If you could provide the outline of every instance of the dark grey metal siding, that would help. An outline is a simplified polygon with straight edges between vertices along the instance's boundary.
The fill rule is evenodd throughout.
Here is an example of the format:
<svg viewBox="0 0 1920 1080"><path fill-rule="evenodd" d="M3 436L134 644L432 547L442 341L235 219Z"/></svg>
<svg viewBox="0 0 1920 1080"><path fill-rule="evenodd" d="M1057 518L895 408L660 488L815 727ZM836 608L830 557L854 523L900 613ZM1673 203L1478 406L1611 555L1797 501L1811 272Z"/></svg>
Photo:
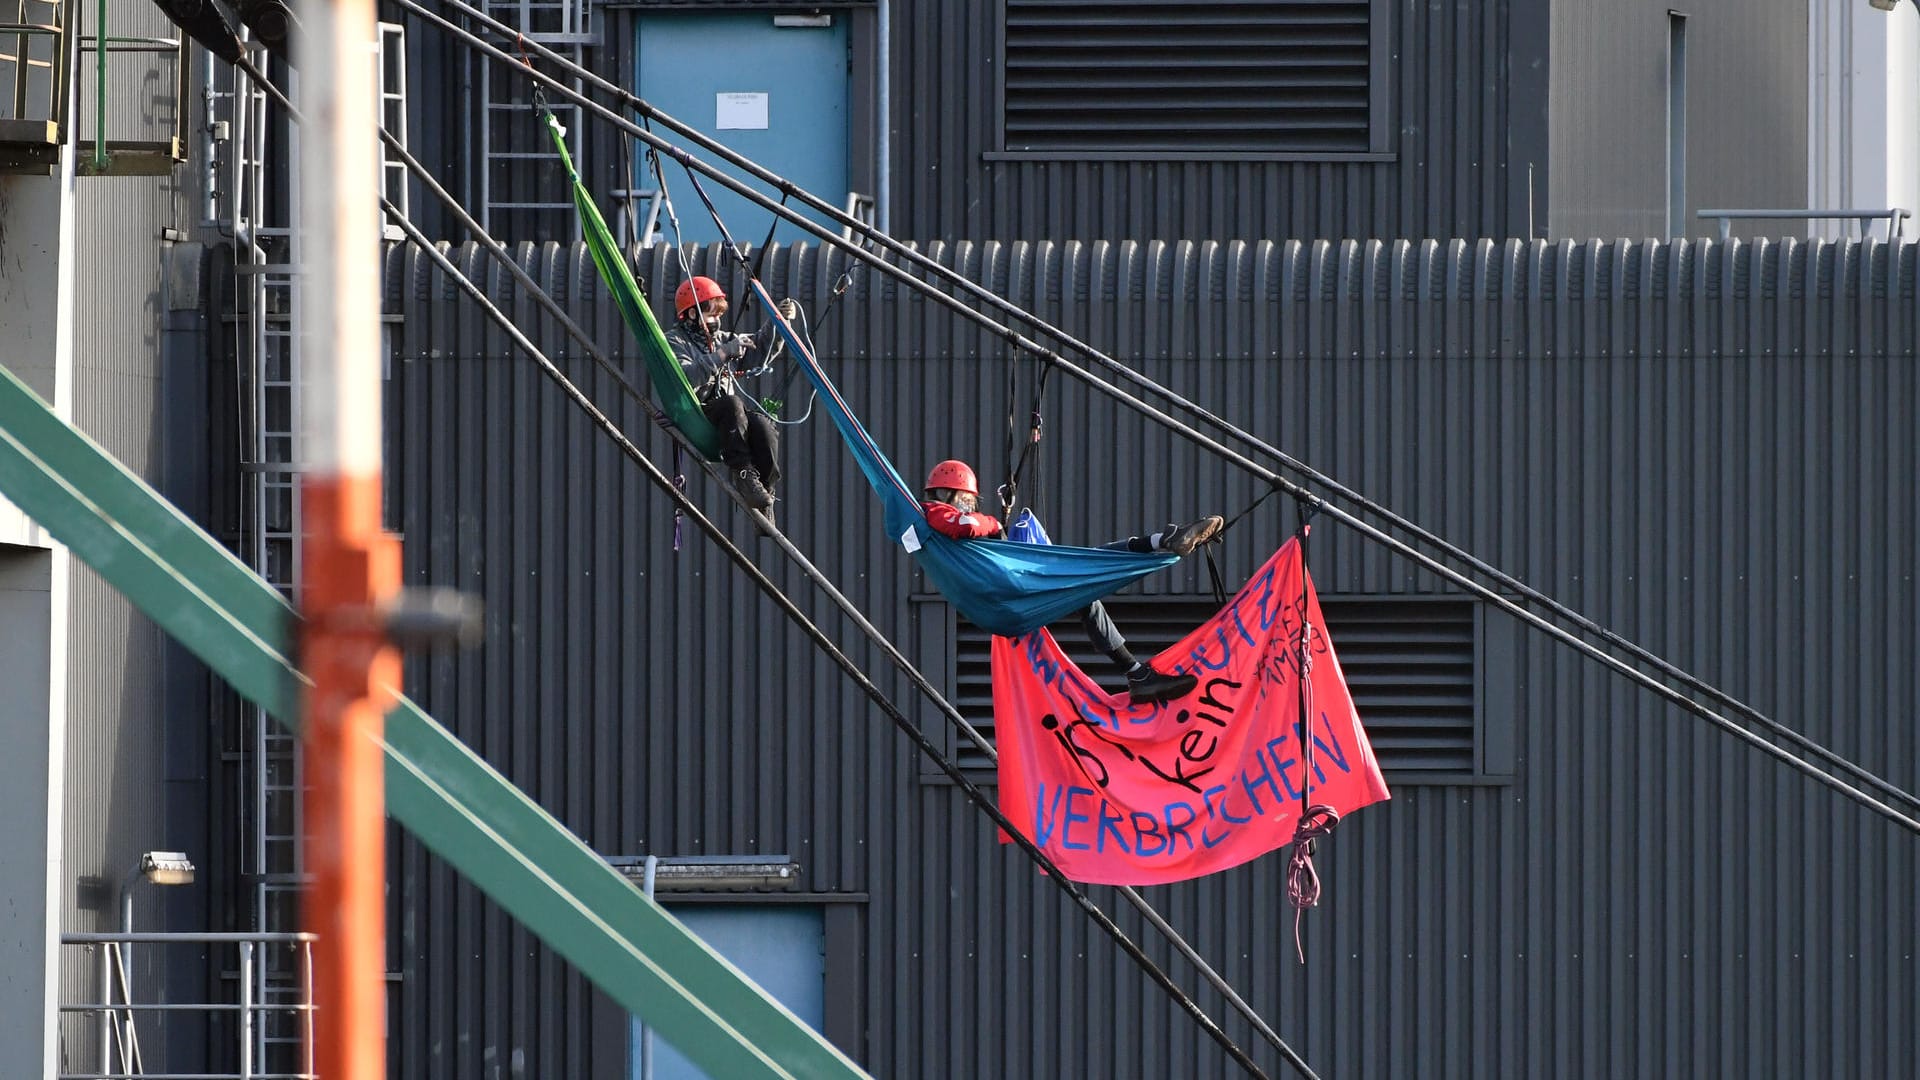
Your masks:
<svg viewBox="0 0 1920 1080"><path fill-rule="evenodd" d="M1552 214L1541 217L1555 238L1666 236L1668 12L1675 6L1663 0L1632 0L1626 3L1553 5L1550 110L1552 183L1545 185ZM1700 208L1802 208L1808 206L1808 22L1806 5L1792 0L1765 0L1738 7L1694 6L1686 12L1687 235L1712 236L1715 225L1692 216ZM1742 236L1781 231L1774 222L1742 228Z"/></svg>
<svg viewBox="0 0 1920 1080"><path fill-rule="evenodd" d="M1909 789L1920 783L1920 585L1917 581L1920 245L1455 244L942 246L934 252L1303 458ZM810 889L861 898L861 946L829 957L829 980L858 979L869 1009L852 1051L876 1076L1227 1076L1226 1059L946 785L925 783L910 747L693 532L676 555L669 504L412 252L395 251L390 271L410 580L462 586L486 597L489 633L481 650L413 663L408 690L604 854L793 853ZM1319 856L1327 898L1307 920L1308 967L1293 961L1280 859L1147 894L1322 1076L1903 1075L1920 1052L1916 839L1500 616L1484 613L1485 711L1510 722L1510 782L1409 787L1344 823ZM393 1033L399 1076L619 1076L621 1017L448 870L407 841L393 889L404 980ZM846 394L907 473L956 452L997 467L1006 355L1001 343L864 274L821 341ZM1099 537L1147 520L1245 504L1253 482L1062 378L1048 401L1047 507L1056 536ZM818 422L790 433L783 526L911 656L950 624L873 520L868 493L833 433ZM1330 524L1315 533L1316 580L1328 595L1428 594L1444 589ZM583 252L546 246L521 257L611 347L626 341ZM827 609L695 472L691 489L811 612ZM771 287L819 301L839 261L785 249L768 261ZM1243 571L1285 534L1292 510L1269 503L1229 537L1226 565ZM610 409L616 395L491 271L485 279ZM1153 592L1202 593L1202 574L1187 566L1147 585ZM663 464L667 443L623 404L626 427ZM939 719L884 670L878 681L927 724ZM642 259L656 283L670 277L667 252ZM867 663L873 651L826 619Z"/></svg>
<svg viewBox="0 0 1920 1080"><path fill-rule="evenodd" d="M1370 121L1379 153L1318 160L1231 160L1231 156L1182 160L1011 160L989 156L1002 149L998 109L1001 4L984 0L932 0L893 8L892 231L903 238L1016 240L1183 237L1269 239L1362 236L1524 236L1529 223L1528 164L1546 161L1545 123L1524 123L1546 100L1547 25L1530 4L1476 0L1445 8L1375 1L1371 10L1387 31L1371 65L1383 93ZM479 60L435 27L388 12L408 27L415 153L442 170L449 189L476 203L479 183L460 163L477 148ZM862 119L872 108L871 4L845 6L855 31L852 177L865 178L873 137ZM597 11L601 47L586 49L587 66L622 85L632 86L633 7ZM597 196L626 185L624 141L602 123L589 125L585 179ZM497 234L521 237L567 235L554 220L510 219L494 224ZM552 174L529 165L514 190L558 194ZM415 204L431 236L455 235L436 209ZM1544 175L1532 201L1545 204ZM757 235L765 223L735 227Z"/></svg>
<svg viewBox="0 0 1920 1080"><path fill-rule="evenodd" d="M1445 6L1374 3L1374 18L1387 23L1386 47L1372 65L1385 90L1379 154L1367 159L1271 161L1196 158L1191 160L1017 160L998 157L1002 119L998 112L1000 5L976 0L936 0L895 19L895 232L907 238L1041 240L1132 238L1306 239L1351 236L1519 236L1526 229L1525 160L1545 151L1510 140L1509 113L1524 96L1525 57L1545 58L1545 42L1514 39L1513 5L1501 0L1476 0Z"/></svg>

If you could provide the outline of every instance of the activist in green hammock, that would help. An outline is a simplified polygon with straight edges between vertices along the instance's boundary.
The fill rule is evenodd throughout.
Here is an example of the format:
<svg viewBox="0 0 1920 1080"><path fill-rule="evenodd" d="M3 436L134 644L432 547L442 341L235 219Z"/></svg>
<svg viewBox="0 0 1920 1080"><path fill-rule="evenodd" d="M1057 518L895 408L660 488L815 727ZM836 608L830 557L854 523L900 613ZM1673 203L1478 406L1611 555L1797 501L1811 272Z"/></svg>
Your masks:
<svg viewBox="0 0 1920 1080"><path fill-rule="evenodd" d="M1001 539L1008 535L1000 520L978 509L979 492L976 472L964 461L948 460L935 465L927 477L922 504L929 526L953 539ZM1135 657L1101 602L1096 600L1080 613L1089 640L1126 674L1130 702L1149 704L1181 697L1197 687L1197 677L1189 673L1163 673ZM1221 516L1209 515L1184 525L1171 524L1146 536L1135 536L1102 545L1109 549L1143 553L1163 551L1184 557L1219 533L1224 524Z"/></svg>
<svg viewBox="0 0 1920 1080"><path fill-rule="evenodd" d="M696 276L680 284L675 295L676 322L665 334L665 339L685 373L708 421L717 429L722 440L720 454L742 499L754 509L770 513L780 475L777 426L764 407L740 389L740 380L767 373L781 348L771 321L754 334L740 334L723 329L720 322L730 307L723 288L710 277ZM799 316L798 302L788 297L777 304L781 316L790 322Z"/></svg>

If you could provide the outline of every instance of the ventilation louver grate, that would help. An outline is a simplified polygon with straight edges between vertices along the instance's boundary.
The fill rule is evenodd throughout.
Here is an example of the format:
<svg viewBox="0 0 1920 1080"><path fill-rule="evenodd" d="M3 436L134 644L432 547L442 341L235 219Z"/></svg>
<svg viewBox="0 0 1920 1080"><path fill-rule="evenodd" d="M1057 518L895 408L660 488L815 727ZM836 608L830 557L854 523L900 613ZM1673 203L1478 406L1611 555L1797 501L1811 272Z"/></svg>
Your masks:
<svg viewBox="0 0 1920 1080"><path fill-rule="evenodd" d="M1370 94L1370 2L1081 2L1077 0L1006 0L1004 76L1004 146L1008 151L1237 152L1355 153L1368 151Z"/></svg>
<svg viewBox="0 0 1920 1080"><path fill-rule="evenodd" d="M1475 769L1475 639L1472 603L1428 600L1322 598L1322 606L1351 691L1382 768L1407 780L1422 774L1466 775ZM1121 597L1105 601L1136 655L1149 657L1175 642L1216 612L1211 599L1132 599ZM993 736L990 634L962 620L956 628L956 676L953 703L991 741ZM1056 638L1084 671L1117 692L1125 683L1110 661L1090 646L1077 617L1052 627ZM956 757L964 769L991 770L987 756L962 738Z"/></svg>

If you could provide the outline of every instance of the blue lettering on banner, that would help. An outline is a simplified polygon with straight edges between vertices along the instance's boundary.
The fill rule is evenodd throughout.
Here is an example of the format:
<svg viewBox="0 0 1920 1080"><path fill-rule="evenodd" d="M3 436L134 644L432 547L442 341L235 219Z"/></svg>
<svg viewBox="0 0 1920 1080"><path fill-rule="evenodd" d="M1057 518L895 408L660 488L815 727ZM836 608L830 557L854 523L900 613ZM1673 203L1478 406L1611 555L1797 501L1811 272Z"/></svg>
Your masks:
<svg viewBox="0 0 1920 1080"><path fill-rule="evenodd" d="M1263 786L1269 791L1276 802L1281 801L1281 796L1264 753L1257 750L1253 755L1253 760L1260 770L1256 779L1248 779L1253 774L1243 771L1239 778L1252 807L1253 814L1258 815L1263 813L1262 805L1256 793L1256 789Z"/></svg>
<svg viewBox="0 0 1920 1080"><path fill-rule="evenodd" d="M1061 831L1063 848L1071 850L1089 850L1092 846L1085 842L1075 842L1072 838L1072 827L1075 822L1086 822L1092 820L1088 815L1076 812L1075 807L1080 796L1093 797L1097 794L1093 790L1075 786L1067 789L1066 802L1066 811Z"/></svg>
<svg viewBox="0 0 1920 1080"><path fill-rule="evenodd" d="M1269 629L1278 613L1273 607L1275 568L1270 564L1259 576L1254 579L1243 592L1253 595L1255 588L1259 590L1255 598L1255 608L1260 613L1259 628L1263 632Z"/></svg>
<svg viewBox="0 0 1920 1080"><path fill-rule="evenodd" d="M1046 785L1042 784L1037 787L1034 803L1035 809L1035 821L1032 835L1037 846L1044 847L1049 843L1054 830L1059 824L1060 804L1063 793L1059 788L1054 789L1051 818L1049 814Z"/></svg>
<svg viewBox="0 0 1920 1080"><path fill-rule="evenodd" d="M1224 624L1230 620L1231 627L1238 632L1245 645L1249 647L1256 647L1260 643L1249 630L1243 616L1244 599L1236 601L1224 614L1228 617L1222 620Z"/></svg>
<svg viewBox="0 0 1920 1080"><path fill-rule="evenodd" d="M1331 746L1317 735L1313 736L1313 743L1318 750L1332 760L1342 773L1352 773L1346 754L1346 750L1334 728L1328 715L1322 710L1320 717L1328 739L1332 741ZM1316 773L1320 772L1318 764L1320 758L1316 757ZM1319 778L1323 783L1326 776L1322 773Z"/></svg>
<svg viewBox="0 0 1920 1080"><path fill-rule="evenodd" d="M1186 840L1189 851L1194 851L1194 842L1186 833L1186 829L1197 819L1197 815L1191 805L1182 801L1177 801L1165 805L1163 812L1167 827L1167 844L1168 854L1173 854L1174 838L1178 837ZM1176 809L1184 813L1184 818L1176 823L1174 816Z"/></svg>
<svg viewBox="0 0 1920 1080"><path fill-rule="evenodd" d="M1082 719L1083 723L1096 728L1107 728L1116 732L1120 730L1117 714L1111 707L1092 697L1081 697L1071 700L1071 704Z"/></svg>
<svg viewBox="0 0 1920 1080"><path fill-rule="evenodd" d="M1298 763L1294 758L1281 759L1273 749L1278 746L1284 746L1289 740L1289 736L1283 735L1269 741L1264 748L1265 753L1272 759L1274 769L1280 774L1281 783L1285 786L1287 795L1290 800L1296 800L1302 797L1302 791L1295 783L1287 770Z"/></svg>
<svg viewBox="0 0 1920 1080"><path fill-rule="evenodd" d="M1160 822L1151 815L1137 811L1131 813L1131 822L1135 832L1135 854L1140 857L1149 857L1161 854L1169 848L1170 843L1160 830ZM1146 839L1149 835L1157 841L1152 849L1147 848Z"/></svg>
<svg viewBox="0 0 1920 1080"><path fill-rule="evenodd" d="M1043 635L1036 631L1026 636L1027 648L1027 657L1031 670L1039 677L1042 684L1050 686L1055 683L1059 672L1059 666L1043 654Z"/></svg>
<svg viewBox="0 0 1920 1080"><path fill-rule="evenodd" d="M1116 844L1122 852L1131 852L1119 827L1125 820L1118 811L1113 809L1108 801L1103 798L1098 809L1098 828L1095 846L1096 852L1104 853L1104 846L1107 835L1111 831Z"/></svg>
<svg viewBox="0 0 1920 1080"><path fill-rule="evenodd" d="M1222 796L1217 814L1226 821L1233 824L1245 824L1253 819L1250 817L1235 815L1228 809L1230 798ZM1203 792L1203 799L1210 813L1216 813L1212 800L1215 793L1225 793L1230 789L1225 785L1218 785ZM1260 811L1256 800L1254 809L1256 814ZM1244 774L1242 774L1241 783L1245 784Z"/></svg>
<svg viewBox="0 0 1920 1080"><path fill-rule="evenodd" d="M1203 803L1209 818L1222 817L1230 821L1235 820L1231 815L1226 814L1226 799L1222 797L1220 807L1216 810L1213 801L1216 795L1223 794L1228 790L1226 785L1216 785L1205 790L1202 794ZM1218 838L1210 837L1206 827L1202 828L1201 843L1204 848L1211 849L1224 842L1231 834L1231 830L1224 831ZM1242 822L1248 819L1237 819Z"/></svg>
<svg viewBox="0 0 1920 1080"><path fill-rule="evenodd" d="M1210 645L1204 641L1189 652L1190 658L1199 667L1212 671L1222 670L1232 663L1234 654L1233 649L1227 640L1225 628L1221 627L1214 632L1221 651L1217 662L1208 658L1207 651Z"/></svg>

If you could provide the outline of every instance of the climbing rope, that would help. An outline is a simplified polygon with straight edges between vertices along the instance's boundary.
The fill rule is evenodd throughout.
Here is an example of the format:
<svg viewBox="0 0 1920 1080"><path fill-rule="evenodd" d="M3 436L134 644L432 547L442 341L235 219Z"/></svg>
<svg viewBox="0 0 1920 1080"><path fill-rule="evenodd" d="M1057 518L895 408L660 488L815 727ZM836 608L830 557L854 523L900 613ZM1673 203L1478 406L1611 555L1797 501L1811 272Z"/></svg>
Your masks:
<svg viewBox="0 0 1920 1080"><path fill-rule="evenodd" d="M1458 561L1495 582L1489 586L1345 509L1330 506L1329 511L1359 534L1588 657L1677 707L1918 834L1920 820L1891 806L1702 704L1686 693L1519 603L1533 603L1693 690L1711 698L1804 751L1909 806L1920 807L1920 798L1806 737L1437 536L1390 511L1056 327L1046 332L1133 384L1155 394L1351 502L1450 559ZM789 208L788 220L899 280L940 305L999 334L1018 347L1049 357L1093 388L1145 414L1215 454L1298 496L1309 494L1295 482L1073 363L871 252L870 245L942 279L980 303L1036 327L1049 324L954 271L810 195L799 193L806 205L856 233L863 242L854 244ZM771 183L789 183L538 43L530 43L544 57L568 68L569 74L609 93L756 178ZM510 59L493 44L413 0L395 2L492 57ZM639 131L639 126L617 112L547 76L539 75L551 88L624 130ZM514 31L463 0L438 0L465 17L509 37ZM773 201L703 162L700 167L752 201L768 207Z"/></svg>
<svg viewBox="0 0 1920 1080"><path fill-rule="evenodd" d="M557 385L613 439L684 512L693 517L707 535L809 636L967 796L1091 919L1237 1063L1252 1076L1263 1077L1267 1074L1124 930L1034 844L929 736L890 700L866 672L851 660L795 602L650 462L613 422L441 251L390 203L382 202L387 212L407 232L409 240L474 301ZM875 641L891 649L891 645L836 591L828 590ZM1315 1073L1283 1042L1281 1051L1302 1075L1313 1079ZM825 585L815 569L788 543L782 547L806 568L809 578ZM926 692L945 702L916 669L911 669ZM896 662L911 667L896 651ZM1165 934L1172 930L1156 920Z"/></svg>
<svg viewBox="0 0 1920 1080"><path fill-rule="evenodd" d="M757 279L761 276L769 250L780 221L779 211L785 208L790 192L783 194L762 243L755 251L754 258L749 275L749 281ZM739 299L730 312L729 330L736 329L753 295L750 286L743 282Z"/></svg>
<svg viewBox="0 0 1920 1080"><path fill-rule="evenodd" d="M1017 503L1021 477L1030 460L1035 466L1034 496L1028 500L1030 505L1037 505L1039 498L1038 460L1044 429L1042 409L1052 365L1042 358L1035 382L1035 390L1028 410L1029 418L1025 440L1016 459L1015 448L1019 435L1016 413L1017 385L1019 366L1016 360L1009 359L1007 388L1005 458L1008 463L1007 479L998 491L1003 519L1009 520Z"/></svg>
<svg viewBox="0 0 1920 1080"><path fill-rule="evenodd" d="M907 735L1063 889L1189 1016L1253 1076L1265 1075L1225 1033L1087 894L1061 875L1040 850L1017 831L929 738L885 698L867 675L847 658L686 496L683 476L677 484L667 480L624 434L475 285L392 204L382 200L386 212L409 233L409 239L469 295L675 502L677 512L691 513L701 527L757 584L771 593L824 651L855 679ZM685 451L684 439L667 417L626 378L589 336L396 138L382 128L379 138L417 180L461 223L544 311L670 436L678 451ZM992 758L994 748L923 675L777 531L774 540L874 643L885 651L922 693L931 699L972 744ZM1135 889L1123 887L1117 891L1304 1077L1315 1080L1316 1074ZM238 66L298 124L302 115L264 73L243 59Z"/></svg>
<svg viewBox="0 0 1920 1080"><path fill-rule="evenodd" d="M795 357L774 394L762 399L762 406L776 423L786 426L803 424L810 416L818 395L817 389L809 389L807 407L800 418L792 420L784 420L778 415L785 408L785 397L794 380L801 371L800 361ZM851 273L842 272L830 291L828 300L821 313L819 326L823 329L836 308L836 303L852 284L853 280ZM817 353L812 332L804 307L800 311L801 325L798 329L799 335L809 348Z"/></svg>
<svg viewBox="0 0 1920 1080"><path fill-rule="evenodd" d="M1303 921L1305 911L1319 903L1320 882L1312 860L1318 839L1329 834L1340 818L1332 806L1311 803L1314 768L1314 741L1311 729L1313 706L1311 678L1313 640L1316 630L1311 620L1307 554L1307 543L1315 510L1303 501L1299 505L1298 543L1300 564L1300 629L1298 637L1296 674L1298 679L1300 712L1299 736L1303 766L1300 807L1287 874L1287 896L1295 908L1294 932L1298 961L1304 964Z"/></svg>
<svg viewBox="0 0 1920 1080"><path fill-rule="evenodd" d="M1303 919L1306 909L1317 906L1321 893L1321 885L1313 861L1316 840L1330 834L1340 817L1331 806L1321 804L1307 808L1297 821L1286 876L1286 891L1288 899L1295 907L1294 934L1298 961L1304 965Z"/></svg>

